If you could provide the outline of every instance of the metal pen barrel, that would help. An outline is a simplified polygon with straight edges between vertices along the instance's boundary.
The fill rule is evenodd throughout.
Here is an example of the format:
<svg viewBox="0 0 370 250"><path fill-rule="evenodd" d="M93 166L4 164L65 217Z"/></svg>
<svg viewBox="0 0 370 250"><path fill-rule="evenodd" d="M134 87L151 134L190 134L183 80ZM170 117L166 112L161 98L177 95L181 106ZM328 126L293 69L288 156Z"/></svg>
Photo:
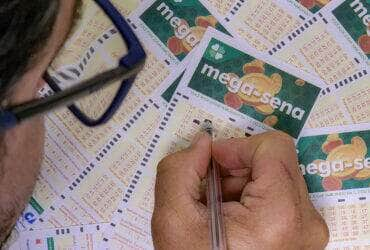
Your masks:
<svg viewBox="0 0 370 250"><path fill-rule="evenodd" d="M211 243L211 250L226 250L226 240L224 224L223 220L222 207L222 195L220 173L219 166L216 161L212 158L209 165L207 173L207 205L209 212L209 223ZM208 133L211 137L213 141L214 135L213 129L212 122L208 120L204 120L204 131Z"/></svg>

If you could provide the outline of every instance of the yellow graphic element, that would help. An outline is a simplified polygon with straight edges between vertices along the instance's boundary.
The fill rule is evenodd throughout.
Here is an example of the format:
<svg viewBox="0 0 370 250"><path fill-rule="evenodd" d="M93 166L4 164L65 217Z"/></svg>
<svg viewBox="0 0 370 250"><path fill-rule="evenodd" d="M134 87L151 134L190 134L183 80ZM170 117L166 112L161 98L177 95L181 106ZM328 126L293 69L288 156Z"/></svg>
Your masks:
<svg viewBox="0 0 370 250"><path fill-rule="evenodd" d="M206 28L198 26L194 26L196 27L190 27L191 33L199 42L201 40L206 30ZM183 39L181 41L184 49L185 51L183 52L188 53L193 49L192 43L191 45L187 40Z"/></svg>
<svg viewBox="0 0 370 250"><path fill-rule="evenodd" d="M295 82L296 85L299 86L304 86L306 82L305 81L301 79L297 79Z"/></svg>
<svg viewBox="0 0 370 250"><path fill-rule="evenodd" d="M330 0L317 0L315 1L318 5L323 6L324 6L330 2Z"/></svg>
<svg viewBox="0 0 370 250"><path fill-rule="evenodd" d="M365 180L369 178L370 178L370 169L363 169L361 170L357 173L356 174L353 178L359 180Z"/></svg>
<svg viewBox="0 0 370 250"><path fill-rule="evenodd" d="M351 166L349 167L344 167L344 170L339 172L333 172L332 175L333 176L341 179L356 178L357 174L359 178L370 178L370 171L363 171L369 169L364 169L360 171L355 168L355 159L364 159L367 152L367 147L365 141L361 137L357 136L353 137L350 144L343 144L342 140L338 134L333 134L328 136L326 142L322 146L322 151L328 155L326 161L331 162L342 162L346 166Z"/></svg>
<svg viewBox="0 0 370 250"><path fill-rule="evenodd" d="M251 62L244 65L243 68L243 72L246 74L240 79L242 83L247 83L255 88L254 93L248 95L239 91L238 95L242 100L246 104L254 107L256 111L265 115L270 115L275 111L271 105L262 103L261 100L261 96L265 94L270 94L272 98L281 91L282 85L282 77L277 73L275 73L270 76L266 76L265 74L264 62L256 59ZM260 94L254 94L258 92Z"/></svg>

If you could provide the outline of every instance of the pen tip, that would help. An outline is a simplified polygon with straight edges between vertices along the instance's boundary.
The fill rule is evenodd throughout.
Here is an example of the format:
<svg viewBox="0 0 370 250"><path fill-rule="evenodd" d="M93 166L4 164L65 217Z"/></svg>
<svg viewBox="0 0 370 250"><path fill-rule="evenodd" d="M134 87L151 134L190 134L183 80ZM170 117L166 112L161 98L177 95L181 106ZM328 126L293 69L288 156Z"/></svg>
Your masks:
<svg viewBox="0 0 370 250"><path fill-rule="evenodd" d="M211 121L207 119L205 119L202 125L202 130L212 136L213 132L213 128L212 121Z"/></svg>

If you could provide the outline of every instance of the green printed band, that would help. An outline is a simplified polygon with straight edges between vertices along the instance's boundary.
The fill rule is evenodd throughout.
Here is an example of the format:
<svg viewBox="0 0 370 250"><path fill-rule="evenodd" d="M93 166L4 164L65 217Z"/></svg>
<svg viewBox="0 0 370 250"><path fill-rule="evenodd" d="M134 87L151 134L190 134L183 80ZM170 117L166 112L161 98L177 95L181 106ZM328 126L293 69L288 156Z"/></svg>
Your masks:
<svg viewBox="0 0 370 250"><path fill-rule="evenodd" d="M219 102L229 106L248 116L253 118L275 129L284 131L295 138L297 138L306 121L311 110L321 89L273 66L263 62L214 38L212 38L195 71L188 85L192 89L205 95Z"/></svg>
<svg viewBox="0 0 370 250"><path fill-rule="evenodd" d="M344 28L348 33L354 41L354 42L358 44L362 51L363 51L369 60L370 56L370 0L347 0L337 7L337 8L333 10L333 14L339 22Z"/></svg>
<svg viewBox="0 0 370 250"><path fill-rule="evenodd" d="M181 61L201 40L208 26L214 27L215 28L222 32L227 33L226 31L210 13L198 0L157 0L147 9L143 13L140 18L145 24L162 43L165 46Z"/></svg>
<svg viewBox="0 0 370 250"><path fill-rule="evenodd" d="M48 237L47 240L47 244L48 250L55 250L55 246L54 239L52 237Z"/></svg>
<svg viewBox="0 0 370 250"><path fill-rule="evenodd" d="M300 167L305 179L308 189L310 193L329 191L342 190L358 188L368 188L370 184L370 131L361 131L359 132L351 132L336 134L325 135L304 137L300 139L297 145Z"/></svg>
<svg viewBox="0 0 370 250"><path fill-rule="evenodd" d="M29 202L29 203L36 211L40 216L44 211L44 210L38 202L37 202L32 196Z"/></svg>

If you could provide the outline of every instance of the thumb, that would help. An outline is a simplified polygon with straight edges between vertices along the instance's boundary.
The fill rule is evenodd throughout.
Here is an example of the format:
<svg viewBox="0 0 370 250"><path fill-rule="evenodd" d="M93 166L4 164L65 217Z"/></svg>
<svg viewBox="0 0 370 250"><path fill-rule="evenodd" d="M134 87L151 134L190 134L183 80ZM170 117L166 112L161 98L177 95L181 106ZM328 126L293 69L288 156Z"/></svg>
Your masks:
<svg viewBox="0 0 370 250"><path fill-rule="evenodd" d="M192 145L186 149L170 155L163 159L159 164L157 170L157 176L155 188L155 209L159 209L163 207L169 207L176 210L180 210L188 216L194 213L195 206L201 197L200 191L201 181L206 176L207 170L211 155L211 138L205 133L199 133L193 141Z"/></svg>

